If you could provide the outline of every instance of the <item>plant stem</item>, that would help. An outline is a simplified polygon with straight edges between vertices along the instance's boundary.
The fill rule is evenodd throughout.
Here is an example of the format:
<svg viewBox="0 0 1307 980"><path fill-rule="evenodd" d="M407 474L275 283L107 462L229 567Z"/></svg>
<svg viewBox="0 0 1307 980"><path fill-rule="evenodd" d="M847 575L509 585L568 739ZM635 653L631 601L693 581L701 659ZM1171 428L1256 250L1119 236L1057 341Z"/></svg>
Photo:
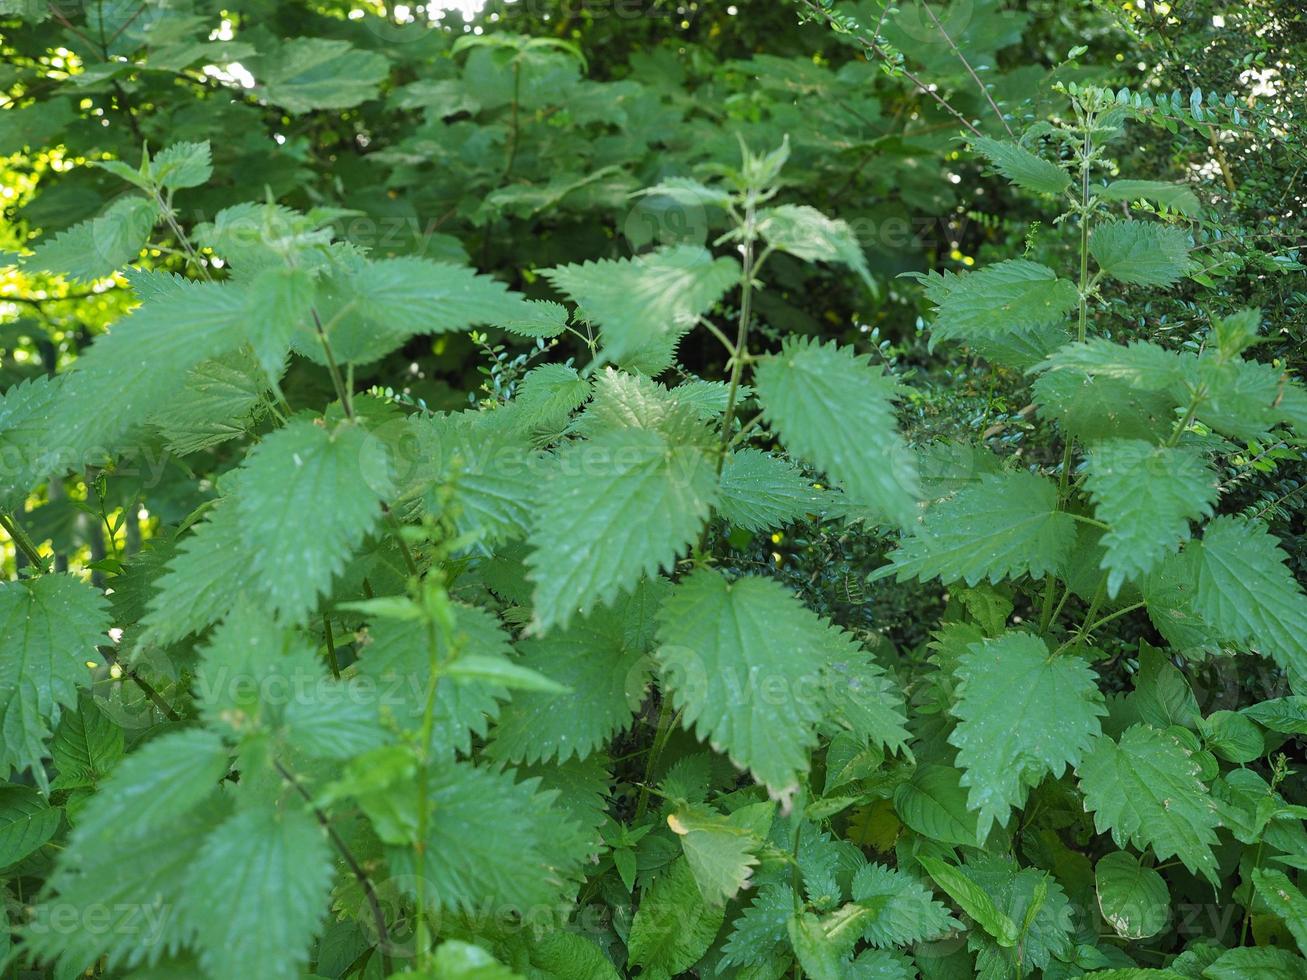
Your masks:
<svg viewBox="0 0 1307 980"><path fill-rule="evenodd" d="M177 722L183 720L181 716L158 692L150 683L143 678L130 666L124 664L107 646L101 646L96 648L109 664L116 667L129 679L135 683L152 703L171 721Z"/></svg>
<svg viewBox="0 0 1307 980"><path fill-rule="evenodd" d="M635 811L634 820L638 821L646 813L649 796L649 785L659 758L668 738L672 727L672 713L670 700L665 694L660 701L659 713L656 720L654 738L646 758L645 769Z"/></svg>
<svg viewBox="0 0 1307 980"><path fill-rule="evenodd" d="M1084 138L1081 148L1079 165L1081 181L1080 221L1078 307L1077 341L1084 344L1087 334L1088 295L1092 287L1089 274L1089 240L1091 207L1090 202L1090 185L1091 159L1093 150L1092 131L1093 113L1087 113L1084 118ZM1064 448L1059 485L1059 502L1064 505L1066 501L1075 439L1068 436Z"/></svg>
<svg viewBox="0 0 1307 980"><path fill-rule="evenodd" d="M295 775L278 760L274 759L273 764L279 775L297 791L307 804L364 892L378 934L378 947L381 952L385 975L390 975L392 968L389 954L391 943L388 929L379 899L370 878L348 846L331 824L325 812L315 804L311 795Z"/></svg>
<svg viewBox="0 0 1307 980"><path fill-rule="evenodd" d="M315 325L315 329L323 349L329 372L337 395L342 404L343 411L348 419L354 420L354 415L351 398L338 365L316 308L312 307L311 314Z"/></svg>
<svg viewBox="0 0 1307 980"><path fill-rule="evenodd" d="M324 614L323 619L324 635L327 651L328 666L334 678L340 680L340 670L334 640L333 632L329 616Z"/></svg>
<svg viewBox="0 0 1307 980"><path fill-rule="evenodd" d="M48 562L40 554L35 545L23 529L19 526L11 515L0 513L0 527L7 533L18 549L23 553L30 563L43 573L49 570Z"/></svg>
<svg viewBox="0 0 1307 980"><path fill-rule="evenodd" d="M731 440L731 431L737 404L738 394L746 353L751 314L753 283L757 269L761 264L761 259L755 263L754 250L756 239L756 191L749 189L746 201L743 223L743 269L741 289L741 300L734 354L731 359L731 373L727 403L723 420L722 436L716 470L720 478Z"/></svg>

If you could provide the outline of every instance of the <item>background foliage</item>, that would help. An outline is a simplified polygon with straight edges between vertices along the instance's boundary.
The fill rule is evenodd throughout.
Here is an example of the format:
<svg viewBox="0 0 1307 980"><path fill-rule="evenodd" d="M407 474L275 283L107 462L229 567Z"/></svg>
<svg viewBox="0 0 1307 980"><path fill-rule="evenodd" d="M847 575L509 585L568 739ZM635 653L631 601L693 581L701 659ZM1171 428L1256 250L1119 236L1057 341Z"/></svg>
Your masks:
<svg viewBox="0 0 1307 980"><path fill-rule="evenodd" d="M1301 749L1307 726L1302 357L1303 12L1291 3L956 1L949 3L491 3L475 16L399 4L1 0L0 503L6 577L0 595L0 850L6 971L15 976L233 977L1302 977L1307 938Z"/></svg>

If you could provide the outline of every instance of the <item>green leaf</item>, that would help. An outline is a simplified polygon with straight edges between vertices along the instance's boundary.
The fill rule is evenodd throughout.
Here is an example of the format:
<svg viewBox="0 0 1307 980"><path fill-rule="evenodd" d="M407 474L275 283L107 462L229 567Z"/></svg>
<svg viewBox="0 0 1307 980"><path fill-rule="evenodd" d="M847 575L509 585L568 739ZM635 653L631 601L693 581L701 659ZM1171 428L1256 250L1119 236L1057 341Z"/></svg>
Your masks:
<svg viewBox="0 0 1307 980"><path fill-rule="evenodd" d="M842 980L846 975L847 957L857 939L857 932L848 925L853 914L839 910L824 918L807 911L793 913L787 921L788 936L804 976L816 980Z"/></svg>
<svg viewBox="0 0 1307 980"><path fill-rule="evenodd" d="M994 820L1005 825L1011 808L1023 806L1029 788L1036 787L1047 776L1060 777L1068 765L1078 766L1093 738L1101 733L1099 717L1106 714L1095 675L1088 665L1073 655L1053 657L1044 641L1028 633L1010 632L998 638L970 645L954 669L959 682L951 712L960 720L947 740L959 749L955 763L965 771L960 784L969 788L968 807L977 811L979 837L986 837Z"/></svg>
<svg viewBox="0 0 1307 980"><path fill-rule="evenodd" d="M529 539L533 549L527 560L533 588L534 630L543 633L616 598L618 594L630 591L640 579L667 569L696 538L718 493L708 434L695 423L673 434L637 429L608 432L561 450L552 466L543 471L544 487Z"/></svg>
<svg viewBox="0 0 1307 980"><path fill-rule="evenodd" d="M157 206L149 199L136 195L121 197L97 217L80 223L40 243L33 254L24 264L24 268L65 276L74 281L89 282L106 277L136 259L148 240L158 216Z"/></svg>
<svg viewBox="0 0 1307 980"><path fill-rule="evenodd" d="M1109 831L1118 847L1131 843L1140 848L1151 846L1159 861L1176 856L1193 873L1200 873L1214 883L1219 881L1217 863L1211 848L1217 843L1215 828L1220 824L1215 804L1199 776L1199 766L1174 736L1140 723L1127 729L1118 741L1100 735L1077 771L1087 810L1094 814L1095 827L1100 834Z"/></svg>
<svg viewBox="0 0 1307 980"><path fill-rule="evenodd" d="M1120 937L1132 940L1144 939L1158 934L1165 928L1170 918L1170 895L1166 882L1158 872L1142 865L1134 855L1120 850L1106 855L1098 861L1095 870L1095 884L1099 910L1103 918Z"/></svg>
<svg viewBox="0 0 1307 980"><path fill-rule="evenodd" d="M856 646L850 637L809 610L783 586L772 580L746 576L732 582L714 570L702 569L681 580L660 609L657 659L665 690L670 692L684 726L726 753L736 765L747 769L777 797L794 792L800 775L808 770L808 754L817 742L816 729L822 718L822 704L814 695L821 691L823 666L841 657L852 656Z"/></svg>
<svg viewBox="0 0 1307 980"><path fill-rule="evenodd" d="M875 288L862 249L852 228L845 221L829 218L813 207L799 205L782 205L761 210L757 215L757 233L773 248L811 262L821 261L842 264L858 274L870 290Z"/></svg>
<svg viewBox="0 0 1307 980"><path fill-rule="evenodd" d="M1267 651L1293 678L1307 678L1307 600L1285 563L1287 556L1263 523L1239 517L1221 516L1209 523L1201 541L1187 549L1196 581L1192 610L1232 641Z"/></svg>
<svg viewBox="0 0 1307 980"><path fill-rule="evenodd" d="M220 619L234 606L248 583L248 559L241 544L241 524L236 505L230 499L221 501L181 540L176 553L157 582L157 590L150 596L145 620L147 636L163 646L199 632Z"/></svg>
<svg viewBox="0 0 1307 980"><path fill-rule="evenodd" d="M1059 195L1065 193L1071 186L1071 176L1061 167L1014 143L976 136L972 141L972 147L985 156L1004 177L1021 187L1042 194Z"/></svg>
<svg viewBox="0 0 1307 980"><path fill-rule="evenodd" d="M46 799L33 788L19 785L0 785L0 869L17 863L45 844L59 827L63 812L60 808L51 807Z"/></svg>
<svg viewBox="0 0 1307 980"><path fill-rule="evenodd" d="M551 978L575 980L622 980L610 960L595 943L575 933L558 930L550 933L541 940L534 943L531 952L532 965L547 972Z"/></svg>
<svg viewBox="0 0 1307 980"><path fill-rule="evenodd" d="M732 921L732 930L723 947L722 967L759 965L778 953L788 941L787 924L795 909L794 892L786 884L763 884L750 904Z"/></svg>
<svg viewBox="0 0 1307 980"><path fill-rule="evenodd" d="M450 938L438 946L432 959L430 973L402 973L394 975L394 980L520 980L521 975L501 964L490 953L478 946Z"/></svg>
<svg viewBox="0 0 1307 980"><path fill-rule="evenodd" d="M731 454L725 461L721 478L721 498L717 507L721 516L735 525L751 531L761 531L790 524L808 513L819 511L822 507L821 494L796 466L779 457L756 449L744 449Z"/></svg>
<svg viewBox="0 0 1307 980"><path fill-rule="evenodd" d="M50 724L60 706L71 707L77 703L78 691L91 683L90 667L103 663L96 646L108 643L109 614L106 601L99 591L68 575L50 574L0 585L0 685L0 731L5 732L0 748L0 774L29 768L40 787L46 788L47 777L41 760L46 754L44 742L50 737Z"/></svg>
<svg viewBox="0 0 1307 980"><path fill-rule="evenodd" d="M211 147L208 140L200 142L186 142L172 143L150 160L150 178L161 187L170 190L176 190L197 187L207 182L212 175Z"/></svg>
<svg viewBox="0 0 1307 980"><path fill-rule="evenodd" d="M1192 267L1188 256L1189 240L1185 232L1173 226L1130 219L1098 225L1089 236L1089 249L1102 271L1121 282L1147 286L1168 286L1179 280Z"/></svg>
<svg viewBox="0 0 1307 980"><path fill-rule="evenodd" d="M1163 441L1174 426L1175 397L1165 391L1136 390L1124 382L1110 377L1091 376L1075 370L1050 371L1038 377L1031 388L1040 417L1056 421L1067 436L1091 445L1104 440L1140 440L1152 444Z"/></svg>
<svg viewBox="0 0 1307 980"><path fill-rule="evenodd" d="M1188 682L1180 670L1171 663L1166 652L1140 641L1139 670L1134 679L1134 689L1128 697L1128 703L1140 720L1157 729L1165 729L1174 725L1192 729L1200 722L1199 706Z"/></svg>
<svg viewBox="0 0 1307 980"><path fill-rule="evenodd" d="M247 457L238 474L232 501L248 568L260 598L269 608L293 620L306 618L369 530L379 521L382 501L392 493L391 472L384 449L358 426L347 422L333 427L298 418L263 439Z"/></svg>
<svg viewBox="0 0 1307 980"><path fill-rule="evenodd" d="M1287 875L1278 870L1269 868L1255 868L1252 872L1252 879L1258 894L1289 929L1301 951L1307 951L1307 898L1292 882Z"/></svg>
<svg viewBox="0 0 1307 980"><path fill-rule="evenodd" d="M572 413L590 398L593 383L587 378L582 378L575 368L560 364L546 364L529 371L522 380L512 406L520 418L516 423L532 430L543 430L550 435L556 435L564 429Z"/></svg>
<svg viewBox="0 0 1307 980"><path fill-rule="evenodd" d="M190 868L180 914L192 924L201 965L210 975L228 977L255 975L273 980L298 980L309 959L309 944L317 933L326 908L333 873L330 846L317 822L304 809L279 809L265 805L242 810L227 819L205 841Z"/></svg>
<svg viewBox="0 0 1307 980"><path fill-rule="evenodd" d="M250 341L255 361L263 376L272 382L280 377L285 367L286 355L296 331L307 324L313 312L315 285L312 275L304 267L277 265L261 271L251 280L248 299L252 323Z"/></svg>
<svg viewBox="0 0 1307 980"><path fill-rule="evenodd" d="M1307 961L1285 950L1268 947L1239 947L1225 952L1203 971L1203 980L1248 980L1254 976L1258 980L1300 980L1307 972Z"/></svg>
<svg viewBox="0 0 1307 980"><path fill-rule="evenodd" d="M932 273L924 279L926 296L936 307L931 333L932 344L944 341L1023 334L1063 322L1068 312L1077 305L1079 297L1074 284L1057 277L1053 270L1028 260L1015 259L992 264L978 271L958 275L950 272L943 275Z"/></svg>
<svg viewBox="0 0 1307 980"><path fill-rule="evenodd" d="M564 332L568 325L568 311L562 304L546 301L533 300L525 302L517 313L497 321L495 325L519 335L534 338L548 338L556 336Z"/></svg>
<svg viewBox="0 0 1307 980"><path fill-rule="evenodd" d="M182 949L192 941L195 922L178 911L193 899L187 875L208 835L230 809L215 795L216 780L204 787L210 805L194 810L195 799L186 800L186 809L168 807L166 818L150 824L144 832L131 805L124 809L112 807L121 822L107 825L95 822L110 809L99 803L108 792L133 784L116 776L86 804L67 849L61 852L44 900L37 905L24 933L27 949L35 959L57 963L63 976L82 975L87 965L104 956L106 969L156 963L169 952ZM182 749L181 736L164 736L150 745L171 742L170 749ZM132 795L135 805L152 803L148 797ZM259 977L272 965L260 964ZM95 928L81 928L81 923L95 923ZM188 782L189 772L175 773ZM133 762L130 756L118 772ZM134 755L144 756L150 746ZM70 917L78 926L69 929Z"/></svg>
<svg viewBox="0 0 1307 980"><path fill-rule="evenodd" d="M749 827L743 818L744 810L725 817L703 805L683 806L667 816L667 824L678 837L685 857L704 901L721 906L749 885L752 870L758 863L757 853L763 842ZM761 804L771 810L771 804Z"/></svg>
<svg viewBox="0 0 1307 980"><path fill-rule="evenodd" d="M1252 763L1265 752L1266 748L1261 732L1253 722L1243 715L1234 711L1222 710L1213 713L1199 722L1199 729L1203 737L1206 748L1224 760L1238 764Z"/></svg>
<svg viewBox="0 0 1307 980"><path fill-rule="evenodd" d="M1100 199L1110 201L1132 201L1143 199L1151 201L1192 218L1199 217L1203 209L1195 193L1186 185L1157 181L1124 179L1114 181L1105 187L1096 189L1094 195Z"/></svg>
<svg viewBox="0 0 1307 980"><path fill-rule="evenodd" d="M1112 528L1100 539L1106 550L1101 567L1108 571L1107 588L1109 597L1115 598L1124 582L1138 580L1190 536L1190 521L1210 516L1218 494L1216 474L1203 457L1192 450L1153 445L1139 440L1108 440L1094 447L1089 458L1085 487L1094 502L1096 516Z"/></svg>
<svg viewBox="0 0 1307 980"><path fill-rule="evenodd" d="M77 710L65 713L55 731L50 749L57 775L51 785L52 789L70 789L92 787L112 771L124 754L123 730L102 711L87 691L79 697Z"/></svg>
<svg viewBox="0 0 1307 980"><path fill-rule="evenodd" d="M905 872L870 862L858 870L852 881L852 899L869 913L862 921L862 938L876 948L910 945L942 939L950 930L961 927L942 903L935 901L931 892Z"/></svg>
<svg viewBox="0 0 1307 980"><path fill-rule="evenodd" d="M326 668L312 647L296 634L279 626L270 616L247 602L240 602L215 631L203 653L195 684L203 715L214 730L225 731L238 738L260 735L283 739L294 751L314 759L346 759L379 745L384 739L373 702L375 692L353 678L341 681L328 678Z"/></svg>
<svg viewBox="0 0 1307 980"><path fill-rule="evenodd" d="M949 766L926 764L917 767L909 780L895 788L893 799L895 811L906 826L922 836L941 843L976 846L982 842L977 832L977 815L967 807L967 794L960 784L961 772Z"/></svg>
<svg viewBox="0 0 1307 980"><path fill-rule="evenodd" d="M343 308L351 315L340 316L335 325L326 331L338 361L368 364L399 346L411 336L464 330L471 326L514 321L530 313L519 294L509 291L502 282L463 266L411 257L364 261L339 272L323 286L329 297L318 311L325 324Z"/></svg>
<svg viewBox="0 0 1307 980"><path fill-rule="evenodd" d="M543 274L555 288L579 305L581 315L601 327L605 358L618 362L653 342L681 336L693 326L697 317L707 312L740 279L739 265L733 258L713 258L705 248L691 245L676 245L630 259L595 261L543 270Z"/></svg>
<svg viewBox="0 0 1307 980"><path fill-rule="evenodd" d="M167 734L151 740L125 758L86 805L69 846L84 856L88 849L118 837L147 838L212 795L229 768L231 755L218 735L198 728Z"/></svg>
<svg viewBox="0 0 1307 980"><path fill-rule="evenodd" d="M653 666L648 655L653 615L666 592L664 581L642 583L635 592L546 637L521 641L519 664L568 689L566 694L519 692L502 711L490 750L496 757L529 762L556 757L561 763L572 757L586 758L614 735L628 727L643 701Z"/></svg>
<svg viewBox="0 0 1307 980"><path fill-rule="evenodd" d="M241 351L205 361L188 371L179 398L156 411L149 420L157 427L170 451L185 455L208 449L243 435L253 426L264 405L265 380L257 362L248 352ZM278 365L285 357L284 345L278 356Z"/></svg>
<svg viewBox="0 0 1307 980"><path fill-rule="evenodd" d="M69 404L89 406L64 433L72 459L91 458L108 447L121 445L123 438L176 400L192 368L205 361L237 350L244 342L248 318L245 288L228 283L192 283L180 281L113 324L108 333L80 354L64 383L63 396ZM90 406L114 405L113 412L93 411Z"/></svg>
<svg viewBox="0 0 1307 980"><path fill-rule="evenodd" d="M300 114L319 109L346 109L376 96L379 86L389 75L390 61L380 53L356 50L347 41L300 37L289 40L282 44L276 56L270 58L261 77L263 94L269 102L294 114Z"/></svg>
<svg viewBox="0 0 1307 980"><path fill-rule="evenodd" d="M393 830L403 834L386 833L374 817L374 824L387 844L387 855L392 873L403 880L403 887L411 893L417 872L426 878L427 896L439 909L470 912L489 903L526 911L557 900L565 878L586 855L561 853L560 846L587 839L554 803L554 793L537 791L537 780L515 782L513 772L502 772L461 762L446 762L432 767L426 786L429 807L425 856L421 869L415 869L410 841L416 837L419 783L411 772L407 779L376 794L374 802L397 819ZM361 800L364 810L373 815L367 800Z"/></svg>
<svg viewBox="0 0 1307 980"><path fill-rule="evenodd" d="M380 693L376 703L383 721L399 730L417 733L421 728L433 655L439 664L449 664L453 652L438 632L433 652L427 623L417 620L379 619L369 626L369 640L361 648L357 675L368 687ZM447 677L438 682L433 716L432 749L441 753L470 753L473 734L483 738L509 692L505 686L481 678ZM489 661L513 668L509 639L495 616L480 607L456 605L453 640L459 657L474 657L480 664Z"/></svg>
<svg viewBox="0 0 1307 980"><path fill-rule="evenodd" d="M844 487L852 500L906 527L916 518L919 489L914 458L896 428L893 409L894 385L879 368L870 367L867 357L854 354L851 348L787 337L779 354L766 359L756 368L755 381L767 421L776 428L788 449L826 472Z"/></svg>
<svg viewBox="0 0 1307 980"><path fill-rule="evenodd" d="M673 862L668 870L643 892L632 923L628 944L629 965L643 967L648 974L674 976L696 964L712 943L724 919L724 908L704 902L687 861L682 858Z"/></svg>
<svg viewBox="0 0 1307 980"><path fill-rule="evenodd" d="M1017 925L1006 914L997 907L985 890L975 883L959 869L936 858L921 855L917 860L939 887L955 901L960 909L973 919L1002 947L1015 947L1020 935Z"/></svg>
<svg viewBox="0 0 1307 980"><path fill-rule="evenodd" d="M1286 697L1267 700L1242 708L1240 712L1270 731L1287 734L1307 734L1307 696L1292 695Z"/></svg>
<svg viewBox="0 0 1307 980"><path fill-rule="evenodd" d="M412 476L420 483L423 503L429 513L451 519L459 534L474 539L482 547L522 538L529 527L541 477L540 458L525 435L508 425L498 423L508 412L491 413L463 412L441 416L412 417L391 450L410 454L404 461L413 464Z"/></svg>
<svg viewBox="0 0 1307 980"><path fill-rule="evenodd" d="M1063 569L1075 538L1075 521L1057 507L1057 486L1045 477L1022 471L982 476L978 484L967 486L952 497L935 504L927 512L923 524L902 538L888 565L876 571L874 579L894 574L900 582L916 576L922 582L938 576L945 585L961 579L971 586L986 579L993 583L1027 574L1035 578Z"/></svg>

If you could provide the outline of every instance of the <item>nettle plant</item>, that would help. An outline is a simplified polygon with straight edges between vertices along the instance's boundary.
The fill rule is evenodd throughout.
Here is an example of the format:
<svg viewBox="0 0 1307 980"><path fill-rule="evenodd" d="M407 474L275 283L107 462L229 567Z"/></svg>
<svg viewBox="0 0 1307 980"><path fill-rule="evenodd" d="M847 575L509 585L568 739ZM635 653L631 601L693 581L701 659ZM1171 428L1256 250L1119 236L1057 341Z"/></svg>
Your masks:
<svg viewBox="0 0 1307 980"><path fill-rule="evenodd" d="M974 146L1019 187L1062 202L1080 244L1068 275L1022 258L926 281L937 341L961 340L993 362L1028 370L1035 404L1065 449L1046 467L963 444L909 445L895 427L896 378L847 345L762 333L753 306L775 252L869 276L851 229L809 207L776 203L786 146L703 180L668 179L646 193L722 216L718 240L544 270L537 279L574 305L525 297L465 267L416 258L375 259L331 236L337 211L297 213L270 202L238 204L184 235L168 194L209 179L208 147L178 144L120 174L139 190L67 237L72 274L98 277L120 239L110 213L169 227L196 278L127 270L140 304L62 373L9 389L0 405L8 507L55 473L112 462L148 443L183 455L247 437L239 464L215 476L216 500L125 562L107 561L109 596L78 577L51 572L16 520L4 518L32 573L0 588L4 789L0 844L21 941L12 956L64 976L211 977L762 977L1301 976L1302 960L1267 941L1274 921L1304 943L1307 902L1288 874L1307 862L1301 810L1278 795L1288 764L1275 750L1307 724L1300 693L1203 715L1179 665L1255 649L1302 690L1307 606L1272 535L1250 516L1221 516L1217 459L1274 429L1306 420L1304 392L1273 367L1243 358L1260 326L1253 311L1217 319L1201 350L1117 343L1093 329L1097 299L1107 288L1168 286L1189 273L1194 196L1175 185L1105 179L1107 142L1128 113L1109 92L1075 91L1066 125L1036 127L1023 144L978 138ZM957 597L924 665L824 620L766 572L740 574L726 555L735 532L765 533L810 515L903 533L882 575L944 581ZM436 414L383 388L360 394L353 376L416 335L496 327L548 349L564 333L579 339L587 363L543 363L467 412ZM1125 664L1098 661L1093 639L1107 624L1144 611L1169 647L1142 643L1129 694ZM728 377L659 383L690 333L725 348ZM319 364L335 395L326 407L282 386L289 356ZM1244 927L1181 918L1183 909L1245 908ZM1165 953L1197 935L1214 937L1157 970ZM1125 218L1119 202L1155 202Z"/></svg>

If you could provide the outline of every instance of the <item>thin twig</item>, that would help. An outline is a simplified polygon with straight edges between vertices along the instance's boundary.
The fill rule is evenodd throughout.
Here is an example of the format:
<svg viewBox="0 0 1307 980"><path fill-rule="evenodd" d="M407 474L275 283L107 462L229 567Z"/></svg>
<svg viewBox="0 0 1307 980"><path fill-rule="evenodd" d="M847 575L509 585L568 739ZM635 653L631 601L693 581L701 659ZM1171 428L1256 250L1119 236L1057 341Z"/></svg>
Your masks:
<svg viewBox="0 0 1307 980"><path fill-rule="evenodd" d="M274 759L273 764L278 772L298 793L306 802L364 892L378 934L378 947L383 958L384 971L388 976L391 972L389 953L391 941L379 899L369 876L335 829L326 814L315 804L311 795L295 776L278 760Z"/></svg>
<svg viewBox="0 0 1307 980"><path fill-rule="evenodd" d="M955 55L963 65L980 90L982 94L1001 122L1009 137L1016 138L1003 113L992 97L987 87L950 36L926 0L921 4Z"/></svg>
<svg viewBox="0 0 1307 980"><path fill-rule="evenodd" d="M97 648L111 666L117 667L125 676L136 684L153 704L171 721L181 721L182 717L159 693L153 686L136 672L134 668L122 662L111 649L106 646L102 646Z"/></svg>
<svg viewBox="0 0 1307 980"><path fill-rule="evenodd" d="M982 132L927 83L901 64L895 64L888 54L875 39L869 39L853 35L854 39L879 61L894 70L899 72L921 91L930 97L963 125L965 129L975 136L983 136ZM802 0L805 6L816 13L826 22L831 23L830 15L810 0Z"/></svg>

